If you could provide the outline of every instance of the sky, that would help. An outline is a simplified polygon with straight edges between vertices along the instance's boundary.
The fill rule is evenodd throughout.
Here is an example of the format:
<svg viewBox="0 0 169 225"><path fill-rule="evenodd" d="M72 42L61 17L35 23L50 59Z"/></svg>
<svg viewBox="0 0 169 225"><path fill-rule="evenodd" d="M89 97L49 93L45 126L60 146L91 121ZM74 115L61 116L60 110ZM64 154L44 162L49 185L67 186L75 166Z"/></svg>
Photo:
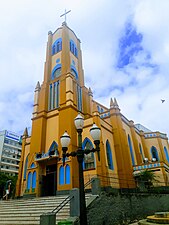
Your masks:
<svg viewBox="0 0 169 225"><path fill-rule="evenodd" d="M67 24L74 31L81 41L84 74L85 76L85 86L91 88L94 95L94 99L109 108L110 102L110 98L116 98L122 114L130 120L133 120L135 124L139 123L153 131L158 131L169 134L169 35L169 0L163 0L84 0L64 0L60 1L56 0L9 0L3 1L1 0L0 5L0 96L0 130L9 130L21 134L26 127L30 128L33 109L34 90L38 81L43 81L46 46L49 30L53 32L62 25L63 20L60 16L66 9L71 11L67 16ZM166 99L162 104L161 99Z"/></svg>

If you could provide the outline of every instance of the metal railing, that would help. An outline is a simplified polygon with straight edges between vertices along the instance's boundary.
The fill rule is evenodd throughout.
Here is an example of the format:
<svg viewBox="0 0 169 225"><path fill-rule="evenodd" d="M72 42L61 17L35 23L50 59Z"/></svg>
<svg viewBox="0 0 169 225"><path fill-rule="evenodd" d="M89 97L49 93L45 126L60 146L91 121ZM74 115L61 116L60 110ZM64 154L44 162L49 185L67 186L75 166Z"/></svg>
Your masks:
<svg viewBox="0 0 169 225"><path fill-rule="evenodd" d="M70 195L66 197L57 207L52 210L52 214L54 211L56 215L64 206L68 204L71 200L72 198L73 200L74 196L70 197Z"/></svg>
<svg viewBox="0 0 169 225"><path fill-rule="evenodd" d="M92 184L93 181L92 178L96 178L98 176L94 176L92 177L84 184L84 188L85 188L91 184Z"/></svg>

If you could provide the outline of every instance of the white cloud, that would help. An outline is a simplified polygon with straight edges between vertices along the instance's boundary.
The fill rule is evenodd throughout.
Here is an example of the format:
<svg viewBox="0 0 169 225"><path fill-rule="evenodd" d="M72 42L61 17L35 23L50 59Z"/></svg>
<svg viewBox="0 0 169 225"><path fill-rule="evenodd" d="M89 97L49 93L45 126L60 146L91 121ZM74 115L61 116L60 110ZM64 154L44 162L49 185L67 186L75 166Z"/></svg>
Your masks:
<svg viewBox="0 0 169 225"><path fill-rule="evenodd" d="M5 129L16 131L24 130L25 126L30 126L32 109L34 88L38 80L42 83L47 38L47 34L49 30L55 31L61 25L63 20L60 16L64 11L64 8L73 10L67 17L68 24L75 32L82 42L82 46L83 66L85 74L86 86L90 86L94 91L94 97L109 108L110 97L117 97L122 113L130 119L147 126L151 129L158 130L169 133L169 129L167 125L169 121L167 114L169 109L169 91L168 84L169 78L168 74L169 68L168 60L169 56L169 39L168 18L169 4L168 0L144 0L140 1L126 0L106 0L92 1L74 0L70 1L66 0L61 1L31 0L6 0L1 3L0 12L0 66L1 70L0 77L0 118L1 116L0 130ZM146 61L146 56L144 51L139 53L135 58L135 62L124 69L126 70L117 70L116 66L117 60L119 39L124 31L125 23L130 18L134 18L132 20L136 27L138 33L143 34L143 39L142 43L143 49L151 54L150 62L157 65L157 70L140 64ZM165 103L161 104L160 98L166 98Z"/></svg>

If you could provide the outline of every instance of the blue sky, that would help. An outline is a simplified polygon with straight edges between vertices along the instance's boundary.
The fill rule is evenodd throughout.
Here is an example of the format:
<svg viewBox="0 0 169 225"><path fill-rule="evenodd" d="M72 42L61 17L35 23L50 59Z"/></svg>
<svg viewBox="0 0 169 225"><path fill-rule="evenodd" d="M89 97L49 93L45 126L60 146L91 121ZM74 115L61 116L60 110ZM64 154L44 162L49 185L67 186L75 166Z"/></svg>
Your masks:
<svg viewBox="0 0 169 225"><path fill-rule="evenodd" d="M169 119L168 115L169 107L169 77L168 73L169 69L169 27L168 23L169 19L169 0L100 0L87 1L79 0L74 0L70 1L66 0L60 1L52 0L48 1L44 0L7 0L1 3L0 12L0 66L1 70L0 77L0 130L6 129L17 132L22 132L25 127L31 127L32 108L33 102L34 89L38 81L43 82L43 74L48 30L54 31L62 24L63 20L60 16L64 12L65 8L72 10L67 17L67 22L70 28L73 29L81 41L82 54L83 58L83 66L86 86L91 88L94 93L94 98L105 106L109 107L110 97L116 97L122 112L127 118L132 120L136 123L140 123L154 131L158 130L165 133L169 134ZM161 103L161 99L165 99L165 103Z"/></svg>

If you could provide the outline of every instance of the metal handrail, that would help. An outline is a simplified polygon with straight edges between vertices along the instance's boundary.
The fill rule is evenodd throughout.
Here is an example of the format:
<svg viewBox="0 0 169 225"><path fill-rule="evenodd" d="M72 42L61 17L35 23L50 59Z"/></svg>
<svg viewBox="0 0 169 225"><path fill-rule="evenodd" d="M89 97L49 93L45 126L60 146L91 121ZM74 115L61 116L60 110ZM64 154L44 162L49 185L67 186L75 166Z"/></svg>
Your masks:
<svg viewBox="0 0 169 225"><path fill-rule="evenodd" d="M92 180L87 181L84 185L84 189L85 188L92 183Z"/></svg>
<svg viewBox="0 0 169 225"><path fill-rule="evenodd" d="M74 196L70 197L70 195L68 196L56 207L52 210L52 214L54 211L56 215L66 204L68 204L71 200L72 198L73 200ZM85 182L87 183L83 186L85 187L92 183L93 182L91 178L88 182Z"/></svg>
<svg viewBox="0 0 169 225"><path fill-rule="evenodd" d="M70 197L71 196L67 196L57 207L52 210L52 214L54 211L55 213L56 214L67 204L71 201L72 198L73 200L74 196ZM57 212L55 212L55 211L56 211Z"/></svg>
<svg viewBox="0 0 169 225"><path fill-rule="evenodd" d="M94 176L84 184L84 188L85 188L93 182L92 178L95 178L97 176Z"/></svg>

